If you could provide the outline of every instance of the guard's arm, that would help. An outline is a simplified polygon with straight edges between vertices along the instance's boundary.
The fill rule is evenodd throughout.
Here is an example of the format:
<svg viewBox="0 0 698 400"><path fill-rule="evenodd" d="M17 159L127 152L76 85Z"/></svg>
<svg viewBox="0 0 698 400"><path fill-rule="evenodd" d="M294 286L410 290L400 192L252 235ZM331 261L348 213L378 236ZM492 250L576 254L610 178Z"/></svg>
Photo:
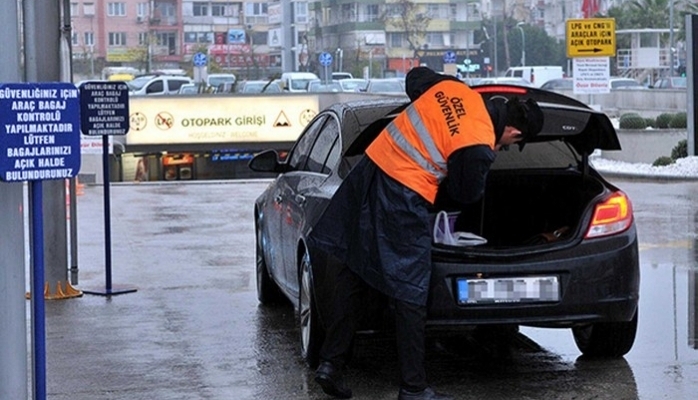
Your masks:
<svg viewBox="0 0 698 400"><path fill-rule="evenodd" d="M488 145L475 145L462 148L454 151L448 159L448 176L445 182L447 192L450 198L455 201L462 204L468 204L477 201L483 196L487 174L491 166L495 159L495 153Z"/></svg>

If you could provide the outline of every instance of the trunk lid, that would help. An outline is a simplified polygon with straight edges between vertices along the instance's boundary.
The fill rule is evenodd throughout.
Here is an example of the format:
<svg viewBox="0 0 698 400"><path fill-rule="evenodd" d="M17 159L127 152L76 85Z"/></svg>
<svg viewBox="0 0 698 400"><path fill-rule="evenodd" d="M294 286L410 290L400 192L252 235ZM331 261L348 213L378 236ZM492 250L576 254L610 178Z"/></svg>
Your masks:
<svg viewBox="0 0 698 400"><path fill-rule="evenodd" d="M609 118L604 113L594 110L576 99L556 93L533 88L509 85L484 85L472 87L487 99L497 96L507 98L518 97L525 100L530 98L538 102L544 114L544 122L542 131L528 142L562 141L569 144L581 155L590 154L595 150L621 150L620 143L616 132Z"/></svg>

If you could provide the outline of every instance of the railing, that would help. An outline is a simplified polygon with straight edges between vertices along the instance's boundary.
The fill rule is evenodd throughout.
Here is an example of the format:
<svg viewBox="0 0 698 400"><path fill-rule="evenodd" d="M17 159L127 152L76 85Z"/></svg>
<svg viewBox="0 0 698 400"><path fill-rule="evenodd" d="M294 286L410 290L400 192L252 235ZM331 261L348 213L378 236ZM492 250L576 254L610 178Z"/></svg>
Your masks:
<svg viewBox="0 0 698 400"><path fill-rule="evenodd" d="M618 49L616 55L617 75L632 78L642 82L648 79L652 83L658 78L666 74L670 70L671 60L671 55L669 49L657 48L644 48L640 49ZM674 53L674 69L678 69L680 61L678 56Z"/></svg>

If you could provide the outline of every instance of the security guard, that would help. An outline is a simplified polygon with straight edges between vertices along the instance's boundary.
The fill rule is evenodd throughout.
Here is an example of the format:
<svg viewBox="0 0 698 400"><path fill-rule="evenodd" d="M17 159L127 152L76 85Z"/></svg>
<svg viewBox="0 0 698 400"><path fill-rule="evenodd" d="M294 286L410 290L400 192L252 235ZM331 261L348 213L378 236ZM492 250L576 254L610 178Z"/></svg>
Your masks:
<svg viewBox="0 0 698 400"><path fill-rule="evenodd" d="M446 400L452 397L435 392L428 384L424 366L427 301L431 269L432 232L427 208L434 203L442 181L451 198L465 204L478 200L484 192L485 180L498 148L520 142L523 133L530 135L538 133L542 126L542 113L534 101L522 102L516 99L485 102L482 96L455 78L439 74L425 67L411 69L406 78L406 91L412 102L378 136L367 149L366 155L347 176L308 238L310 245L338 259L343 266L336 277L332 313L327 319L326 337L320 352L320 364L314 377L326 393L339 398L351 398L352 392L345 384L341 373L350 350L361 299L366 284L388 296L395 313L398 360L400 367L400 383L399 400L433 399Z"/></svg>

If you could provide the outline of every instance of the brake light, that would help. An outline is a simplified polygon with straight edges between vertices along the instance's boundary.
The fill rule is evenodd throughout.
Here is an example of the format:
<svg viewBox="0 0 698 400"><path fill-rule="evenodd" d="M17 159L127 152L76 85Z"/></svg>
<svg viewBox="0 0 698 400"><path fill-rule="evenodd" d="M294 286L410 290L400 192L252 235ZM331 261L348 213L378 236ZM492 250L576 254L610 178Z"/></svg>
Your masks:
<svg viewBox="0 0 698 400"><path fill-rule="evenodd" d="M529 91L524 87L507 86L491 85L485 85L487 86L476 87L472 88L476 91L480 93L492 93L490 92L499 93L510 93L515 94L524 95Z"/></svg>
<svg viewBox="0 0 698 400"><path fill-rule="evenodd" d="M633 219L632 206L630 200L623 192L617 191L611 195L605 200L595 206L594 214L586 234L584 238L595 238L619 233L627 230L630 226Z"/></svg>

